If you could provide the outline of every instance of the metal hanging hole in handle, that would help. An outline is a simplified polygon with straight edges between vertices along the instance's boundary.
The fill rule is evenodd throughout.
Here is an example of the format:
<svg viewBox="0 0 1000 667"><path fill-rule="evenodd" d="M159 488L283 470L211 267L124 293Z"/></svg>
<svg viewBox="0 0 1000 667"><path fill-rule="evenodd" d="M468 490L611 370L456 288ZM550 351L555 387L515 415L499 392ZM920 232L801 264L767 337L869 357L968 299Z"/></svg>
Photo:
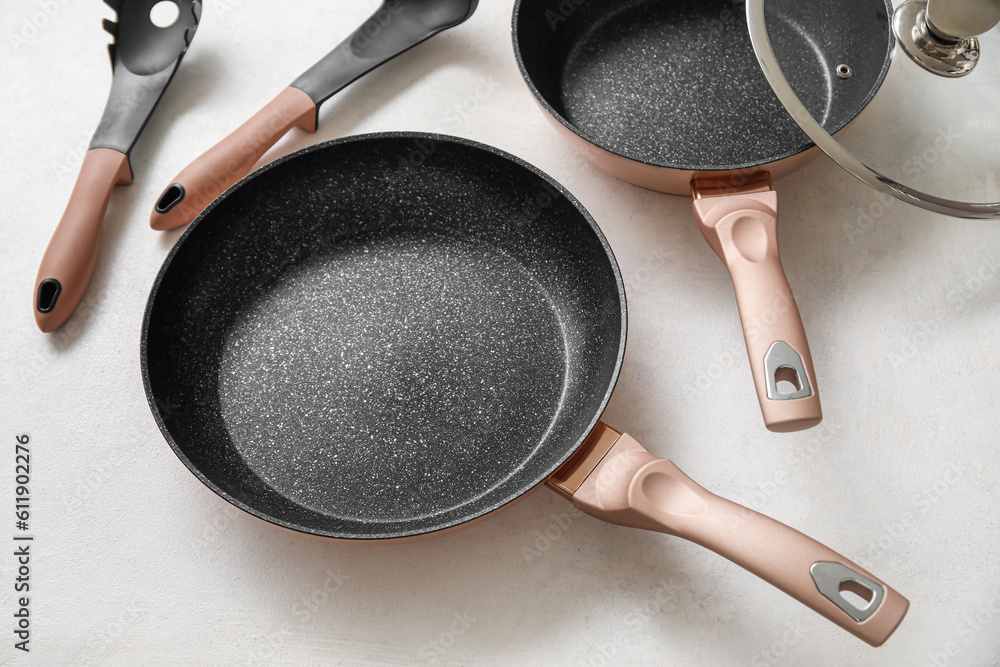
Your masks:
<svg viewBox="0 0 1000 667"><path fill-rule="evenodd" d="M884 587L865 576L839 563L831 562L817 562L811 566L810 573L820 593L836 605L856 621L863 622L872 616L880 606L885 596ZM844 596L845 591L855 595L865 602L864 606L857 605Z"/></svg>
<svg viewBox="0 0 1000 667"><path fill-rule="evenodd" d="M770 347L764 358L764 362L767 381L767 397L771 400L794 400L808 397L813 394L801 357L790 345L783 341L775 341ZM795 388L791 391L782 391L779 383L791 383Z"/></svg>

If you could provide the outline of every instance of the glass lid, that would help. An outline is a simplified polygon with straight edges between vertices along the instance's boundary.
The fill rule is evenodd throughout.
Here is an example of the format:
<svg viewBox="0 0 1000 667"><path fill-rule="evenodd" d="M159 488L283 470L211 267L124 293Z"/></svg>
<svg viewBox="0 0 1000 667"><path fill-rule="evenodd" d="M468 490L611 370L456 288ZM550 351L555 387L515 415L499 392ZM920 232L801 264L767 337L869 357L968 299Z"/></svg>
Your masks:
<svg viewBox="0 0 1000 667"><path fill-rule="evenodd" d="M809 0L746 0L747 21L755 53L768 81L783 105L813 142L850 173L885 194L929 211L966 218L1000 218L1000 28L1000 0Z"/></svg>

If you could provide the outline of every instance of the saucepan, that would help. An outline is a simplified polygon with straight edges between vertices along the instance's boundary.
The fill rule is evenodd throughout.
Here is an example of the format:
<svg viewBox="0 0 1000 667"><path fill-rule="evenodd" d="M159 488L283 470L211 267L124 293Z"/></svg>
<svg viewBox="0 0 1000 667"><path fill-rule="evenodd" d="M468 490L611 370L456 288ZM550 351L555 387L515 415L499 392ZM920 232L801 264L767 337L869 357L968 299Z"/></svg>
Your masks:
<svg viewBox="0 0 1000 667"><path fill-rule="evenodd" d="M578 201L552 179L516 157L471 141L431 134L387 133L331 141L283 157L242 180L200 214L171 250L151 290L142 328L141 365L149 405L165 439L192 473L219 496L256 517L295 531L350 541L393 541L449 531L491 514L542 484L554 489L586 513L612 523L671 534L700 544L751 571L873 646L886 641L908 610L907 600L871 573L794 529L706 491L673 465L599 420L619 377L626 346L626 302L621 272L600 228ZM842 594L847 590L865 600L857 605Z"/></svg>
<svg viewBox="0 0 1000 667"><path fill-rule="evenodd" d="M655 191L694 196L694 212L706 240L727 266L733 282L756 391L766 427L774 431L802 430L818 424L823 419L817 382L803 323L780 261L777 234L778 199L772 181L806 164L819 153L778 101L758 65L749 37L743 3L730 0L517 0L513 18L514 49L524 80L557 129L599 167L626 181ZM890 6L883 0L768 0L768 24L787 63L786 76L810 92L803 101L832 133L843 128L865 108L881 85L891 59L894 41L889 23Z"/></svg>

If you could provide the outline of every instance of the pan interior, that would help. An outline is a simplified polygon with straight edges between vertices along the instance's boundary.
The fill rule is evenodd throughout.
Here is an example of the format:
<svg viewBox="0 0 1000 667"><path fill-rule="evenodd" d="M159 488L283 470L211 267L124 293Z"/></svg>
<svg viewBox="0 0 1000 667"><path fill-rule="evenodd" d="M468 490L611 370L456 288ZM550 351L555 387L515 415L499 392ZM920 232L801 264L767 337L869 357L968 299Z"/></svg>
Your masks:
<svg viewBox="0 0 1000 667"><path fill-rule="evenodd" d="M532 456L561 407L566 373L566 347L555 306L518 261L485 244L467 241L461 235L424 228L379 231L343 239L336 247L297 264L236 318L224 342L219 371L221 413L237 450L267 482L298 503L332 515L364 521L412 519L444 511L467 498L455 498L455 483L473 492L493 489ZM282 444L292 432L296 440L290 449Z"/></svg>
<svg viewBox="0 0 1000 667"><path fill-rule="evenodd" d="M540 482L574 451L601 412L616 377L624 342L622 289L612 257L594 223L576 203L532 169L496 152L450 140L391 135L330 144L304 153L255 176L225 197L184 237L162 273L149 305L146 341L147 387L167 437L183 460L216 491L265 518L293 528L335 536L386 537L425 532L465 521L502 505Z"/></svg>
<svg viewBox="0 0 1000 667"><path fill-rule="evenodd" d="M728 0L594 0L580 4L548 0L521 0L515 12L515 40L522 71L540 100L569 127L589 141L615 153L649 164L688 170L725 170L757 166L793 155L812 145L775 97L757 63L746 27L745 3ZM784 73L807 107L832 133L842 128L862 110L880 85L892 51L887 10L884 0L770 0L766 3L769 32ZM838 65L848 63L855 73L847 80L835 76Z"/></svg>

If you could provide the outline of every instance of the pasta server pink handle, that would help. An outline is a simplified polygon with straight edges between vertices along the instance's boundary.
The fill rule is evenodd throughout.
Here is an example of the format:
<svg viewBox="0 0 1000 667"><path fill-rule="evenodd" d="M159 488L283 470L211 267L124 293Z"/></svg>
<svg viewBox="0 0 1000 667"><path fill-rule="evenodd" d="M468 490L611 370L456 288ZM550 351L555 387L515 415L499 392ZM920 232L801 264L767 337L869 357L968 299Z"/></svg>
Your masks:
<svg viewBox="0 0 1000 667"><path fill-rule="evenodd" d="M705 238L727 267L734 286L745 341L759 402L766 427L771 431L788 432L809 429L822 421L822 411L813 364L806 335L798 309L780 262L777 235L777 193L771 190L768 176L765 189L749 192L725 188L706 187L697 181L693 183L695 213Z"/></svg>
<svg viewBox="0 0 1000 667"><path fill-rule="evenodd" d="M600 439L614 443L584 480L579 469L565 472L560 480L551 483L585 513L610 523L670 534L695 543L713 551L768 582L871 645L881 646L902 622L910 602L878 578L822 544L777 521L715 495L701 487L668 460L655 457L630 436L601 425ZM859 607L841 594L846 590L868 601ZM590 453L591 462L601 454Z"/></svg>
<svg viewBox="0 0 1000 667"><path fill-rule="evenodd" d="M87 151L68 203L42 258L36 279L34 293L34 317L39 330L49 333L61 326L77 308L90 282L99 254L104 219L113 189L119 185L126 185L132 183L132 174L127 155L116 150L99 148Z"/></svg>

